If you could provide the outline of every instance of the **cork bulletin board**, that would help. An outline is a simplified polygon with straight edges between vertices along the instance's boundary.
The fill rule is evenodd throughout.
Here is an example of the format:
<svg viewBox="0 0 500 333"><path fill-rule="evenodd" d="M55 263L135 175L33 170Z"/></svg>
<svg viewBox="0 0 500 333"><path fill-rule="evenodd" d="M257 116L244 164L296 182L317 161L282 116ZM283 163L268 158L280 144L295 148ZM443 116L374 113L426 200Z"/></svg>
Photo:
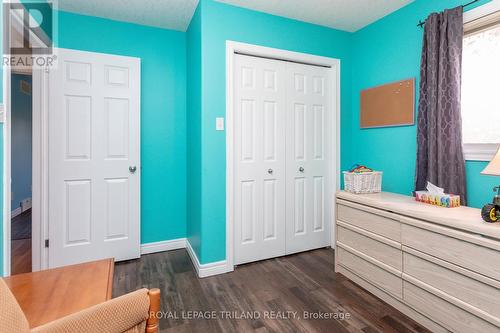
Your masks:
<svg viewBox="0 0 500 333"><path fill-rule="evenodd" d="M395 126L414 125L415 121L414 113L415 103L415 79L412 78L371 88L361 91L360 98L360 128L386 127Z"/></svg>

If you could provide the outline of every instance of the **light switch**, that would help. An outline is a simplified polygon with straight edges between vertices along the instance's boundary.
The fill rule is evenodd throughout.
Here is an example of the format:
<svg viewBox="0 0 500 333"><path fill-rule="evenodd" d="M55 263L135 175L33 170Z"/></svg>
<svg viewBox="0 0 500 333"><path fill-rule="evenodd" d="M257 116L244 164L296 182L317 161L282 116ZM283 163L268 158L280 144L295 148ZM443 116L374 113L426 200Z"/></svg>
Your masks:
<svg viewBox="0 0 500 333"><path fill-rule="evenodd" d="M217 117L216 120L216 130L219 131L224 131L224 118L222 117Z"/></svg>

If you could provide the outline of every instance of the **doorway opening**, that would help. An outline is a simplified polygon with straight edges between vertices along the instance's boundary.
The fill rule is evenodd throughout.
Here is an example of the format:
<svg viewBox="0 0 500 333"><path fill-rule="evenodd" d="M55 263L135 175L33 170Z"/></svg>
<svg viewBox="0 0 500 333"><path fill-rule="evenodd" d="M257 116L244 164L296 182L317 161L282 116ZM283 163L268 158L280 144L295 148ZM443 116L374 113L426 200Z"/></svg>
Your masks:
<svg viewBox="0 0 500 333"><path fill-rule="evenodd" d="M43 257L41 221L44 212L40 209L41 193L40 160L44 153L40 149L41 136L40 132L42 101L40 92L42 85L42 69L32 67L27 62L13 66L4 66L3 77L4 114L3 149L4 172L3 205L3 274L6 276L40 270L46 267L40 264ZM48 38L38 31L24 29L23 14L15 10L9 10L5 15L3 23L5 48L10 49L6 54L21 54L29 57L32 53L32 49L26 45L39 48L48 46Z"/></svg>
<svg viewBox="0 0 500 333"><path fill-rule="evenodd" d="M25 72L11 72L11 168L11 202L10 206L11 214L11 275L32 272L32 164L32 118L32 75L27 71Z"/></svg>

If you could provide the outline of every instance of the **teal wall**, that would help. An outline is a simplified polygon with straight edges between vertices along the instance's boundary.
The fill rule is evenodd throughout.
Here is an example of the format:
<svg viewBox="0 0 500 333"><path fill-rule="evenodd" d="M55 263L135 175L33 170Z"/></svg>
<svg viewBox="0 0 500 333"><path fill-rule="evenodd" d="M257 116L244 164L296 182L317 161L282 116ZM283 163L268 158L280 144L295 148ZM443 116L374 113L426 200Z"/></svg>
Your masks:
<svg viewBox="0 0 500 333"><path fill-rule="evenodd" d="M187 191L188 195L187 208L187 236L190 244L198 255L201 251L201 176L202 172L201 165L201 119L202 115L201 94L201 61L202 57L201 48L202 39L201 20L201 5L198 5L187 31L186 35L187 45Z"/></svg>
<svg viewBox="0 0 500 333"><path fill-rule="evenodd" d="M225 132L215 131L215 117L225 117L225 41L232 40L341 59L341 146L342 170L346 169L353 163L362 163L384 171L384 190L409 194L413 187L416 153L416 126L359 130L359 91L379 84L410 77L418 77L422 36L422 31L415 24L432 12L462 4L459 0L432 1L419 0L353 34L219 3L212 0L201 0L186 33L172 31L63 12L59 12L58 21L59 26L58 47L141 57L141 91L142 227L142 243L187 237L202 264L225 259ZM487 164L482 162L467 162L467 182L470 205L478 207L491 199L491 187L499 181L493 177L480 176L479 171ZM0 173L4 168L0 162Z"/></svg>
<svg viewBox="0 0 500 333"><path fill-rule="evenodd" d="M59 47L137 57L141 57L141 153L142 167L141 190L141 242L146 243L186 237L186 46L185 33L126 23L93 17L59 12Z"/></svg>
<svg viewBox="0 0 500 333"><path fill-rule="evenodd" d="M419 20L424 19L432 12L454 7L463 4L464 0L448 0L442 1L418 0L355 33L353 38L352 81L352 141L347 145L352 152L352 162L364 164L384 172L383 179L383 190L409 195L413 189L416 159L416 126L370 129L359 129L359 96L362 89L397 80L416 77L418 86L423 30L415 25ZM483 176L479 174L487 162L467 162L466 166L469 206L480 207L485 203L491 201L492 195L492 187L499 181L493 177ZM415 91L418 99L418 87ZM478 4L482 4L489 1L482 1Z"/></svg>
<svg viewBox="0 0 500 333"><path fill-rule="evenodd" d="M225 117L226 96L225 65L226 40L237 41L341 59L341 82L342 132L343 147L348 147L349 137L351 100L350 96L351 78L351 34L331 29L284 18L219 3L212 0L201 0L202 20L202 99L201 136L201 230L199 230L201 239L201 250L197 253L201 263L213 262L225 259L225 241L226 215L225 198L226 144L224 131L215 131L215 117ZM342 149L342 161L349 161L349 149Z"/></svg>

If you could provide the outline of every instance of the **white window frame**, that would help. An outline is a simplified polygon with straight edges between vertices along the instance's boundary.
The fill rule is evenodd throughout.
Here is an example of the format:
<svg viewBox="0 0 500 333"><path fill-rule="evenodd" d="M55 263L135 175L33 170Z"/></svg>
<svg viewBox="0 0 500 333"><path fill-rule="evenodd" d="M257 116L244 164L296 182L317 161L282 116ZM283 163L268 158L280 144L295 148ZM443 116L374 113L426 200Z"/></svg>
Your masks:
<svg viewBox="0 0 500 333"><path fill-rule="evenodd" d="M494 156L496 152L500 146L500 144L490 143L463 143L463 151L465 160L472 161L490 161ZM465 24L495 12L500 11L500 0L493 0L488 3L470 10L464 13L463 19Z"/></svg>

